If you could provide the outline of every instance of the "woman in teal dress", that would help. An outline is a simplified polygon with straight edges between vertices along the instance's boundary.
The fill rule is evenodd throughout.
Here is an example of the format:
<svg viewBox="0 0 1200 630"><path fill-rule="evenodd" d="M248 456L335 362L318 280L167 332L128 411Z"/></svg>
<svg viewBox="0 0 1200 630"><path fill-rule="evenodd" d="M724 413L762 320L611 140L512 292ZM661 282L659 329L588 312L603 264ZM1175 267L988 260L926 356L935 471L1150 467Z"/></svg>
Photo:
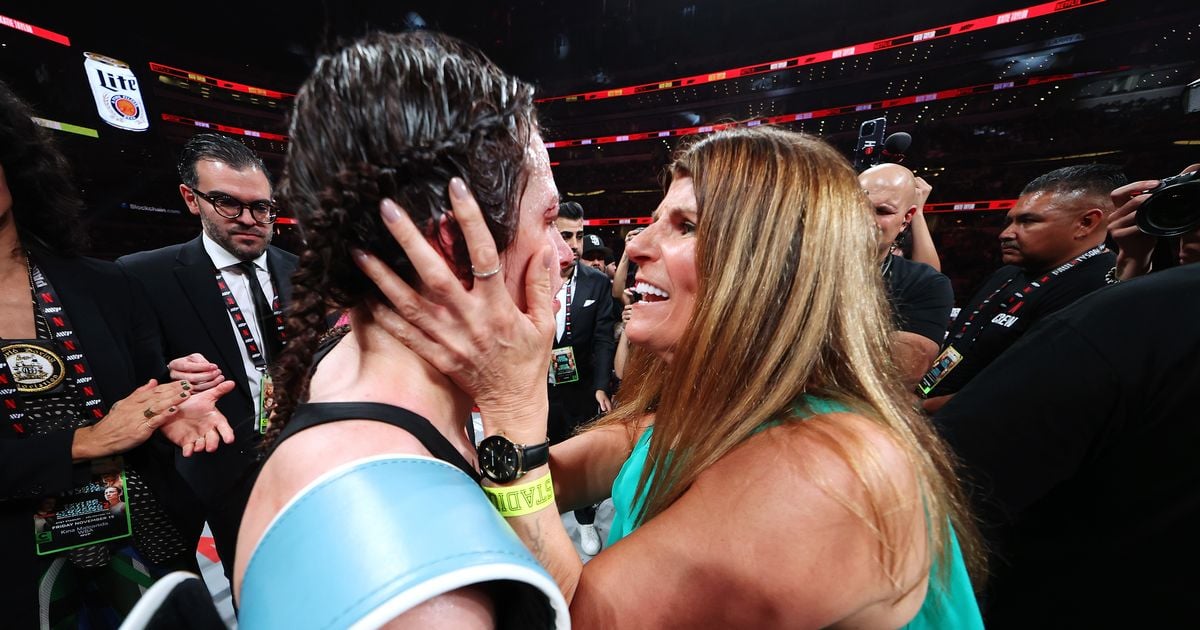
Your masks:
<svg viewBox="0 0 1200 630"><path fill-rule="evenodd" d="M819 139L778 129L756 128L712 133L682 152L670 169L672 182L649 227L627 245L639 269L633 289L641 294L626 328L632 354L617 409L591 429L554 448L549 462L504 485L517 500L551 473L559 512L612 496L617 513L607 549L582 565L556 512L507 504L509 523L561 585L576 628L746 627L981 628L969 574L978 573L980 546L945 448L902 386L889 359L891 320L875 255L877 238L871 209L847 160ZM405 305L388 328L475 396L488 436L499 434L519 445L545 441L545 371L554 324L546 269L505 269L528 283L529 305L520 310L487 285L452 282L440 258L424 256L420 295L368 258L361 264L393 302ZM454 210L466 233L475 267L490 270L495 248L468 229L478 212L465 205ZM406 222L388 225L406 251L429 247Z"/></svg>

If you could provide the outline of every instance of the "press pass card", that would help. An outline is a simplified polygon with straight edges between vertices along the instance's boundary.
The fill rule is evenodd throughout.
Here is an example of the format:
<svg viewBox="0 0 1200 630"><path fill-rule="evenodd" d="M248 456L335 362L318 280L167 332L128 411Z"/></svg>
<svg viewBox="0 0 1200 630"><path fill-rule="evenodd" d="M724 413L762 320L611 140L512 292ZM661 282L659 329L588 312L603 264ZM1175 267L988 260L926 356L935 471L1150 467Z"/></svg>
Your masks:
<svg viewBox="0 0 1200 630"><path fill-rule="evenodd" d="M131 536L131 522L125 474L121 469L96 473L90 482L55 497L47 497L40 500L33 518L37 555L48 555L80 547L123 538Z"/></svg>

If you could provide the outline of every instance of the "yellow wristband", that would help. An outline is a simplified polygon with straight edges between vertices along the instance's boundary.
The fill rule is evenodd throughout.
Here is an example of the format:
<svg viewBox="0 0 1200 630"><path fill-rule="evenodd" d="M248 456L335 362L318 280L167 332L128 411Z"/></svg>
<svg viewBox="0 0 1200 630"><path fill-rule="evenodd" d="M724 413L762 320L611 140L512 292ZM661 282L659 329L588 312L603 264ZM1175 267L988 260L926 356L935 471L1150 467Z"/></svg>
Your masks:
<svg viewBox="0 0 1200 630"><path fill-rule="evenodd" d="M550 473L534 481L516 486L496 487L481 486L490 501L503 517L509 518L532 514L555 504L554 486Z"/></svg>

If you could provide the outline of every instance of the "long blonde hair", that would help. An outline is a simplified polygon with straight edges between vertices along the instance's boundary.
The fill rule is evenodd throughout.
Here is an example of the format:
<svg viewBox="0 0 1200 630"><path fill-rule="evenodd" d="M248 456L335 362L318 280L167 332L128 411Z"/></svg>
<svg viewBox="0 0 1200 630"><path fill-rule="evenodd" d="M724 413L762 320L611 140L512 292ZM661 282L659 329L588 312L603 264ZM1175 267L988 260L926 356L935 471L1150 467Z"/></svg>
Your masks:
<svg viewBox="0 0 1200 630"><path fill-rule="evenodd" d="M692 177L698 212L696 254L699 282L695 311L674 351L671 364L636 348L631 354L620 405L604 422L636 424L651 410L655 415L649 458L635 496L650 488L641 519L650 519L674 503L703 472L770 420L795 417L794 407L805 393L834 400L884 427L912 463L928 516L930 548L945 560L952 522L967 560L977 569L982 556L977 531L967 513L948 453L926 418L916 412L894 369L889 336L893 329L877 260L877 233L871 210L849 163L830 146L811 136L761 126L711 134L684 151L670 168L674 178ZM875 488L882 464L867 441L850 427L820 421L802 423L796 430L811 431L845 460L867 489L868 506L855 506L837 496L880 536L880 560L887 575L896 583L906 535L887 526L888 501Z"/></svg>

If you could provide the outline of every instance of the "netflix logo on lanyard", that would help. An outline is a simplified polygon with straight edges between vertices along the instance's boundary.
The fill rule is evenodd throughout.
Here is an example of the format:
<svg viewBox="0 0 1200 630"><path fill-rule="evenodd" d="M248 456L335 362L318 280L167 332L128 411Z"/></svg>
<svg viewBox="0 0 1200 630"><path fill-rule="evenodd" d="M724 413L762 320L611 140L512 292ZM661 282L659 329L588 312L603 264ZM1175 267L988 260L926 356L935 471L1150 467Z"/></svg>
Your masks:
<svg viewBox="0 0 1200 630"><path fill-rule="evenodd" d="M44 318L51 338L47 340L33 340L8 345L0 355L0 420L5 420L10 434L23 438L27 433L21 401L22 394L34 394L52 389L61 385L65 377L69 377L76 387L82 403L82 413L76 426L85 426L103 418L105 407L91 370L79 346L78 338L59 300L57 293L38 267L31 260L29 270L37 313Z"/></svg>

